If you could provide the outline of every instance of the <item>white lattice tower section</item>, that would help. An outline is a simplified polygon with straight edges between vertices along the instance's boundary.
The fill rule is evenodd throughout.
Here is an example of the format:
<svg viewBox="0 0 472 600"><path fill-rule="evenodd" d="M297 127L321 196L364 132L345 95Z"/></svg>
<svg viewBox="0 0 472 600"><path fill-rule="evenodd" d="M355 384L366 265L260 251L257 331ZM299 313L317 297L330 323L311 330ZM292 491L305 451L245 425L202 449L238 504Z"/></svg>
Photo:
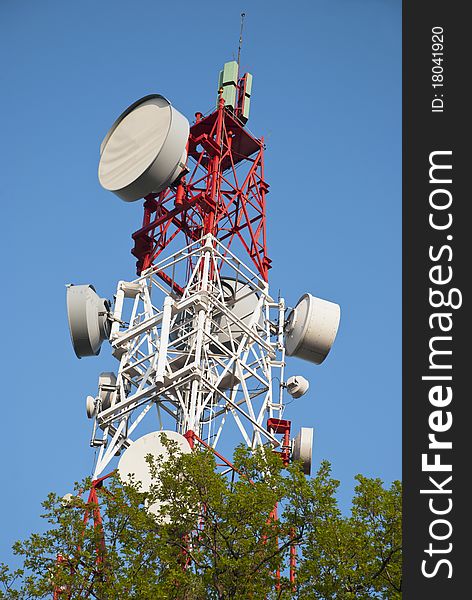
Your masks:
<svg viewBox="0 0 472 600"><path fill-rule="evenodd" d="M91 444L99 449L94 478L98 477L117 454L142 434L144 417L150 415L155 421L155 429L172 428L183 434L193 431L215 449L226 426L232 420L240 433L240 439L250 447L268 443L275 447L281 444L265 425L268 418L282 418L282 387L285 353L283 343L285 301L271 299L266 283L210 234L160 262L131 282L118 282L110 340L113 354L119 362L116 383L100 386ZM189 265L193 267L183 294L178 294L163 283L162 272L173 282ZM233 297L228 297L228 290L233 290Z"/></svg>

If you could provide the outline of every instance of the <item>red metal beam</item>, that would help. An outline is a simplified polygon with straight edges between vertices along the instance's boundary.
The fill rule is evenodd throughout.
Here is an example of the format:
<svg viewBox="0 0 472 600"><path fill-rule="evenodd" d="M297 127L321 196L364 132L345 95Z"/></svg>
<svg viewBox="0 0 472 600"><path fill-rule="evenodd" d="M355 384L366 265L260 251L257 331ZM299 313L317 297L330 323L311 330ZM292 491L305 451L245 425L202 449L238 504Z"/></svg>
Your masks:
<svg viewBox="0 0 472 600"><path fill-rule="evenodd" d="M146 199L142 227L132 235L136 245L133 252L138 259L138 272L150 266L177 236L181 235L188 244L199 239L208 232L224 242L230 248L237 243L239 250L232 249L236 254L247 253L262 278L266 281L271 262L267 255L266 238L266 213L265 196L269 187L264 178L264 140L255 138L233 114L225 108L222 96L220 96L217 110L202 119L200 112L191 128L187 147L189 158L195 165L175 189L168 189L158 195L151 194Z"/></svg>

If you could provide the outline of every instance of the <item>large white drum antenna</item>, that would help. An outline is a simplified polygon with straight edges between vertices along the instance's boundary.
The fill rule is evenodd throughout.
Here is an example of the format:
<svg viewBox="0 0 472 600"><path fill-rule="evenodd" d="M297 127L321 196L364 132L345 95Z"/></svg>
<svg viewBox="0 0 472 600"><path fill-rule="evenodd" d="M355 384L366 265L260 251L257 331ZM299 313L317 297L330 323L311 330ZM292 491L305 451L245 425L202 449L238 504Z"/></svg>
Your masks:
<svg viewBox="0 0 472 600"><path fill-rule="evenodd" d="M154 94L140 99L123 112L113 125L101 144L98 174L100 183L105 189L114 193L127 202L135 201L151 193L158 193L169 186L185 172L187 155L186 146L189 134L189 124L186 118L173 107L167 99L160 95Z"/></svg>
<svg viewBox="0 0 472 600"><path fill-rule="evenodd" d="M98 297L93 286L89 284L83 285L75 285L69 284L67 288L66 297L69 328L73 347L78 358L98 355L103 341L109 338L111 324L109 317L110 306L107 299Z"/></svg>
<svg viewBox="0 0 472 600"><path fill-rule="evenodd" d="M140 485L139 491L144 492L149 492L153 482L150 465L147 460L147 456L151 456L155 460L160 460L165 462L169 456L169 451L163 440L163 434L171 442L176 443L179 452L186 454L191 453L191 448L187 439L182 435L174 431L168 430L163 430L159 431L154 431L139 438L127 448L121 457L118 466L118 472L122 481L127 483L134 482ZM162 505L159 501L147 506L150 512L157 516ZM159 470L163 463L156 464L157 472L157 476L159 476Z"/></svg>
<svg viewBox="0 0 472 600"><path fill-rule="evenodd" d="M297 357L320 365L328 354L334 342L338 330L340 319L340 309L339 305L313 296L309 294L304 294L290 314L285 327L285 346L288 355Z"/></svg>
<svg viewBox="0 0 472 600"><path fill-rule="evenodd" d="M292 443L292 455L291 457L293 461L301 461L303 473L310 476L311 470L313 439L313 428L302 427Z"/></svg>

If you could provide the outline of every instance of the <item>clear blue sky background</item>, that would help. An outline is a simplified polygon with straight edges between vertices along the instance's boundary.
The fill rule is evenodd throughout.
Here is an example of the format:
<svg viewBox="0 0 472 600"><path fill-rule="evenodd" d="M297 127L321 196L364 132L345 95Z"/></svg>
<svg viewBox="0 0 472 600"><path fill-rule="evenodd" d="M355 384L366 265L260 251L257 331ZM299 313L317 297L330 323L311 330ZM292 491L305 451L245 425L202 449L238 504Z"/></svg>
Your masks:
<svg viewBox="0 0 472 600"><path fill-rule="evenodd" d="M1 560L10 560L9 547L14 540L42 527L40 502L51 489L66 494L74 482L91 472L94 452L89 448L90 424L85 415L84 396L95 391L99 372L115 366L107 350L96 359L77 360L70 345L65 309L65 282L93 282L101 293L111 298L117 281L134 277L134 259L130 254L132 232L139 227L142 211L140 203L126 204L100 188L96 175L100 141L117 115L134 100L152 92L164 93L191 120L196 110L207 111L214 103L219 68L236 55L241 10L247 11L242 67L255 74L250 129L267 140L266 173L271 187L268 199L269 249L273 264L270 285L293 305L305 290L342 304L342 322L338 338L329 359L319 367L291 359L288 374L304 374L311 382L310 394L291 404L286 413L295 426L315 426L314 464L328 457L341 484L340 500L347 509L357 472L390 481L401 476L401 228L401 4L399 0L316 0L231 3L213 1L101 0L0 0L1 138L0 151L2 207L2 422L0 460L4 489L0 499Z"/></svg>

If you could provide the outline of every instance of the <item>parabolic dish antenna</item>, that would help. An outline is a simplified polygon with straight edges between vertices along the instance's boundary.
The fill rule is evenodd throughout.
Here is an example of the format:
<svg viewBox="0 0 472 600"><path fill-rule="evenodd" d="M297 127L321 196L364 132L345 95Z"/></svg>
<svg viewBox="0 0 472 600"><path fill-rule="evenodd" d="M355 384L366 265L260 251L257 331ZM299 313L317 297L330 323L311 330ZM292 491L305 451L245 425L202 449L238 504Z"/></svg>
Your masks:
<svg viewBox="0 0 472 600"><path fill-rule="evenodd" d="M103 141L100 150L100 159L98 173L100 183L105 189L114 193L127 202L135 201L153 192L160 192L170 185L184 172L187 157L186 149L189 133L189 124L186 118L180 113L162 95L154 94L145 97L132 104L115 122Z"/></svg>
<svg viewBox="0 0 472 600"><path fill-rule="evenodd" d="M150 432L139 438L130 446L125 451L121 457L118 466L119 476L123 482L128 482L133 481L141 484L140 491L144 492L148 492L151 486L152 480L149 463L145 460L149 454L155 459L161 458L164 462L169 454L167 449L162 440L162 434L166 435L167 439L177 443L180 451L183 453L191 453L191 448L186 438L182 435L174 431L167 430ZM148 506L148 510L154 514L158 514L161 505L160 501Z"/></svg>
<svg viewBox="0 0 472 600"><path fill-rule="evenodd" d="M101 411L108 409L116 399L117 392L116 383L117 379L114 372L102 372L99 376L98 391L98 395L101 401Z"/></svg>
<svg viewBox="0 0 472 600"><path fill-rule="evenodd" d="M340 319L340 305L313 296L309 294L304 294L290 314L285 329L285 346L288 355L297 357L320 365L328 354L334 342L338 330Z"/></svg>
<svg viewBox="0 0 472 600"><path fill-rule="evenodd" d="M313 439L313 428L302 427L293 441L292 460L295 461L302 461L302 468L305 475L310 475L311 470Z"/></svg>
<svg viewBox="0 0 472 600"><path fill-rule="evenodd" d="M61 502L63 506L66 506L71 503L74 498L74 495L71 493L67 493L62 497Z"/></svg>
<svg viewBox="0 0 472 600"><path fill-rule="evenodd" d="M78 358L88 356L99 355L102 342L110 337L110 322L108 317L110 306L107 300L98 296L93 286L89 284L83 285L71 285L67 285L66 297L69 328L73 347Z"/></svg>
<svg viewBox="0 0 472 600"><path fill-rule="evenodd" d="M306 394L309 388L309 382L304 377L300 376L292 376L287 380L286 385L288 393L295 399L299 398Z"/></svg>
<svg viewBox="0 0 472 600"><path fill-rule="evenodd" d="M86 412L87 416L89 419L93 418L96 412L96 399L92 396L88 395L86 398Z"/></svg>
<svg viewBox="0 0 472 600"><path fill-rule="evenodd" d="M229 307L237 322L229 321L226 316L222 315L219 320L219 325L222 330L218 332L218 338L221 343L229 347L231 343L229 334L224 331L229 329L234 342L239 343L245 332L244 328L237 324L241 322L247 327L249 327L258 304L259 298L256 292L246 283L229 277L221 278L222 289L225 295L225 304Z"/></svg>

